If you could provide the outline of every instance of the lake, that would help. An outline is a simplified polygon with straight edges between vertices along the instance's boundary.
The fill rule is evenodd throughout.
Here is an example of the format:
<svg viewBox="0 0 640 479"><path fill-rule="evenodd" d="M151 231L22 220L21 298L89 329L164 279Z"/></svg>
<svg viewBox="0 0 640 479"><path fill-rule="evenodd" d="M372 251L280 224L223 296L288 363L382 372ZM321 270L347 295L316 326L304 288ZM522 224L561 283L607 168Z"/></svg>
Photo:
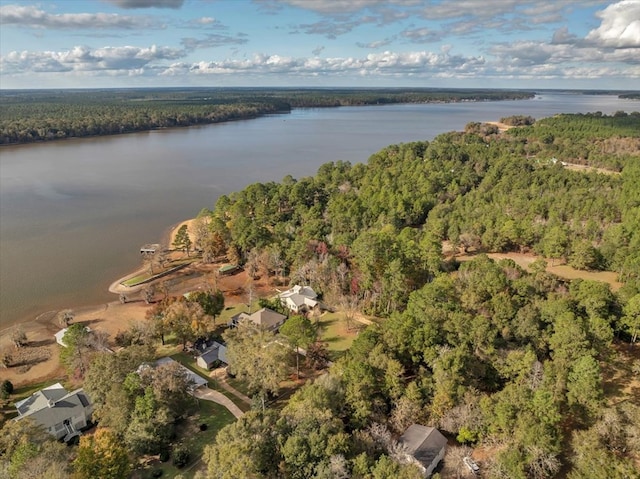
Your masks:
<svg viewBox="0 0 640 479"><path fill-rule="evenodd" d="M212 125L0 148L0 329L19 321L27 321L48 310L97 304L117 299L106 290L111 282L140 266L139 248L142 244L157 241L170 226L195 215L204 207L213 207L218 197L259 181L278 181L288 174L297 178L314 174L321 164L331 161L365 162L371 154L390 144L431 139L440 133L462 129L471 121L496 121L505 116L520 114L541 118L558 113L640 111L640 102L613 97L544 92L533 100L396 105L293 110L290 114Z"/></svg>

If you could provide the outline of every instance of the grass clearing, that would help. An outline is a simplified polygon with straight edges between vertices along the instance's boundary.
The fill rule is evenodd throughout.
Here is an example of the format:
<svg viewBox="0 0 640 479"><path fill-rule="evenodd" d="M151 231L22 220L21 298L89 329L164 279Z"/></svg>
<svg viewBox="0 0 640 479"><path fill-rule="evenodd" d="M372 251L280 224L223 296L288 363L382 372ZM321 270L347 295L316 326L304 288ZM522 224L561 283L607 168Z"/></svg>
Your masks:
<svg viewBox="0 0 640 479"><path fill-rule="evenodd" d="M541 258L547 260L547 271L560 277L568 280L579 279L590 280L602 282L609 284L612 291L616 291L623 285L617 280L618 274L611 271L588 271L578 270L566 264L556 264L558 260L552 265L552 260L531 254L511 253L488 253L487 256L497 261L504 259L510 259L523 268L529 271L529 265L536 260ZM459 261L471 261L476 255L468 254L466 255L459 255L454 258Z"/></svg>
<svg viewBox="0 0 640 479"><path fill-rule="evenodd" d="M342 356L346 350L348 350L360 331L365 326L358 322L353 320L352 330L348 330L344 314L339 312L332 313L326 312L320 317L318 322L319 330L319 339L326 343L332 360L335 360Z"/></svg>

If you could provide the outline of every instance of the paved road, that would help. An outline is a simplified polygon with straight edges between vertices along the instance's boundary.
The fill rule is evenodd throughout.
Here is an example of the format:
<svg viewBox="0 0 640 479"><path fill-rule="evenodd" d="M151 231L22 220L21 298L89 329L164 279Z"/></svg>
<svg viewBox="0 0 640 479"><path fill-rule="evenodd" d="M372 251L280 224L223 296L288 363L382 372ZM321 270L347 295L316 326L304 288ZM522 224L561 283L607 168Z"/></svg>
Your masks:
<svg viewBox="0 0 640 479"><path fill-rule="evenodd" d="M219 404L227 408L236 418L240 418L244 414L241 409L237 406L227 397L223 394L203 386L198 388L193 392L194 396L200 399L211 401Z"/></svg>

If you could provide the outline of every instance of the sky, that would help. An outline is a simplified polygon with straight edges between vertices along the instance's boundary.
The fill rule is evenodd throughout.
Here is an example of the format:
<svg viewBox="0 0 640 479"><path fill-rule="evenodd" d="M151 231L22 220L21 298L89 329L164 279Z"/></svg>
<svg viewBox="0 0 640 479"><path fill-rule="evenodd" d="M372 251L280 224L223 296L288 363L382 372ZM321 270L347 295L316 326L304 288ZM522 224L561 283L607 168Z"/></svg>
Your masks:
<svg viewBox="0 0 640 479"><path fill-rule="evenodd" d="M351 87L524 88L616 89L640 90L640 0L601 1L589 0L151 0L0 0L0 89L218 86Z"/></svg>

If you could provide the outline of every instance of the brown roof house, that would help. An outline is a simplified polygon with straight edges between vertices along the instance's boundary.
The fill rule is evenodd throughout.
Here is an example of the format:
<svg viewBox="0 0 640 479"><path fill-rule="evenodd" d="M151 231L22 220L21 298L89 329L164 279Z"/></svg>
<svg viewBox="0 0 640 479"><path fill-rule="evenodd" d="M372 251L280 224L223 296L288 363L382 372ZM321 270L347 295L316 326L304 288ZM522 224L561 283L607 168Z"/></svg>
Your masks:
<svg viewBox="0 0 640 479"><path fill-rule="evenodd" d="M240 313L232 317L229 323L229 327L236 327L240 321L249 321L261 328L271 331L276 331L284 322L287 319L286 316L279 313L268 308L263 308L251 314Z"/></svg>
<svg viewBox="0 0 640 479"><path fill-rule="evenodd" d="M89 424L93 410L91 402L83 389L78 389L72 392L67 392L59 382L35 393L27 398L20 401L15 404L19 414L17 421L27 418L32 420L58 439L62 439L66 442L76 436L80 436L80 431L86 428Z"/></svg>
<svg viewBox="0 0 640 479"><path fill-rule="evenodd" d="M318 305L317 295L311 287L296 285L290 289L279 294L279 297L283 305L295 313L303 312L307 310L312 309Z"/></svg>
<svg viewBox="0 0 640 479"><path fill-rule="evenodd" d="M416 424L412 424L399 439L400 444L404 446L406 453L406 459L410 462L415 463L422 470L424 477L429 477L443 458L446 450L447 440L436 428Z"/></svg>

